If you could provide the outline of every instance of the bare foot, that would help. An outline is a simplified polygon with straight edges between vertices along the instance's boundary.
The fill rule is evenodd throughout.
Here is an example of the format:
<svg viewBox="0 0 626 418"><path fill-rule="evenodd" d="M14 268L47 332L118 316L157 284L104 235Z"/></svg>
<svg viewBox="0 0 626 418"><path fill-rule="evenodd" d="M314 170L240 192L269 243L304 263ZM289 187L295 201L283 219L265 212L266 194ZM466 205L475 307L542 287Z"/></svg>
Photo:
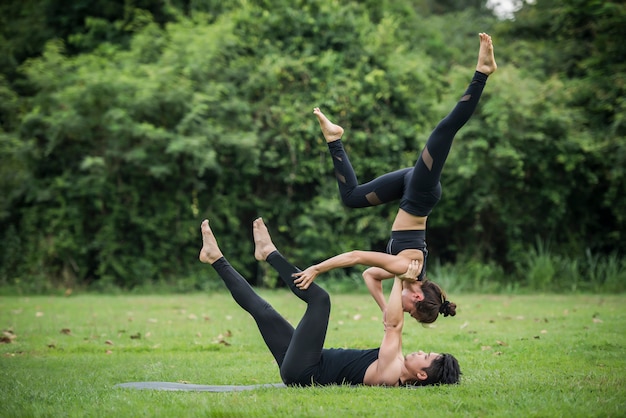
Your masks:
<svg viewBox="0 0 626 418"><path fill-rule="evenodd" d="M267 228L262 219L263 218L258 218L253 221L253 236L255 244L255 250L254 254L256 260L261 261L265 260L270 253L277 250L276 246L272 243L271 237Z"/></svg>
<svg viewBox="0 0 626 418"><path fill-rule="evenodd" d="M199 255L199 260L204 263L208 263L212 264L223 256L215 237L209 225L209 220L204 220L201 225L201 229L202 235L203 245Z"/></svg>
<svg viewBox="0 0 626 418"><path fill-rule="evenodd" d="M324 137L327 142L332 142L336 140L341 139L344 132L344 129L340 126L333 123L316 107L313 112L317 117Z"/></svg>
<svg viewBox="0 0 626 418"><path fill-rule="evenodd" d="M497 65L495 60L492 39L488 34L484 33L479 33L480 41L480 45L476 70L484 74L489 75L497 70Z"/></svg>

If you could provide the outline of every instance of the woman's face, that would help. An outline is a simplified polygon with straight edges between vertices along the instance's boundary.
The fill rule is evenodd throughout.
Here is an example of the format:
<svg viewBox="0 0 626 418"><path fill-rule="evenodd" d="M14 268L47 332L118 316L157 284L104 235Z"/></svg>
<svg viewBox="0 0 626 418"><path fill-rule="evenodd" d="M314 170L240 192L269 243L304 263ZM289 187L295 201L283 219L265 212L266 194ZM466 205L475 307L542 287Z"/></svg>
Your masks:
<svg viewBox="0 0 626 418"><path fill-rule="evenodd" d="M421 286L419 286L413 284L404 288L402 292L402 299L403 311L409 313L413 318L418 319L416 310L415 305L417 301L423 300L424 296Z"/></svg>

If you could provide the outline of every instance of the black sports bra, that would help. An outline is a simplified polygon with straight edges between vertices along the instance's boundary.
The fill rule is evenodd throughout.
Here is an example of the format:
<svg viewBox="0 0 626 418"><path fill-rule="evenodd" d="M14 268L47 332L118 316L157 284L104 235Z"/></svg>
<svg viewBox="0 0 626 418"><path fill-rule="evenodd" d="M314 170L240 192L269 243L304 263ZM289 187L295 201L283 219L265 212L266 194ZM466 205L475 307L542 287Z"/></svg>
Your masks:
<svg viewBox="0 0 626 418"><path fill-rule="evenodd" d="M428 252L425 240L425 230L405 230L401 231L392 231L390 240L388 242L386 250L387 254L396 255L400 252L407 249L414 249L421 250L424 255L424 260L421 272L416 279L421 282L425 277Z"/></svg>

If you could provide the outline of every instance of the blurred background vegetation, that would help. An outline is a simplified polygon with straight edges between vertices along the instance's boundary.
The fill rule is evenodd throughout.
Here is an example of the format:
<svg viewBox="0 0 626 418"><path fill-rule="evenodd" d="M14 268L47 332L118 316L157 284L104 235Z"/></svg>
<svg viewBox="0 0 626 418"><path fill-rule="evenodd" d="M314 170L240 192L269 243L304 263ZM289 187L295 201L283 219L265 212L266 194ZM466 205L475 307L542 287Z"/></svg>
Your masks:
<svg viewBox="0 0 626 418"><path fill-rule="evenodd" d="M262 215L282 252L301 268L350 249L383 250L397 204L351 211L340 204L329 157L312 110L316 105L346 129L345 141L360 180L365 181L391 170L413 165L432 128L453 106L474 73L479 31L493 35L499 70L490 80L474 117L458 135L443 175L443 198L429 219L430 277L455 291L579 291L620 292L626 290L626 100L625 2L617 0L538 0L521 6L511 19L496 16L481 0L384 0L350 1L308 0L26 0L0 3L0 287L5 292L38 293L64 289L111 291L153 288L186 291L205 288L213 271L197 261L200 221L208 217L227 257L255 285L275 287L276 277L252 259L251 220ZM352 286L360 281L360 268L330 273L326 279Z"/></svg>

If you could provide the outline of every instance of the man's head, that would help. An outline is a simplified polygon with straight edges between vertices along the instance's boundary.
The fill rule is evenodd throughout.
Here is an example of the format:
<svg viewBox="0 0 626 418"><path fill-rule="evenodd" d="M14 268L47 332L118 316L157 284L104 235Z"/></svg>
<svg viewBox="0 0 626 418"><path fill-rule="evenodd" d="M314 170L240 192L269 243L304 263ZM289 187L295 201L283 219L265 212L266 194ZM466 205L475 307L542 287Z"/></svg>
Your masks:
<svg viewBox="0 0 626 418"><path fill-rule="evenodd" d="M405 368L415 376L409 383L421 386L427 385L450 384L455 384L459 382L461 373L460 367L456 358L450 354L426 353L421 351L405 355Z"/></svg>

